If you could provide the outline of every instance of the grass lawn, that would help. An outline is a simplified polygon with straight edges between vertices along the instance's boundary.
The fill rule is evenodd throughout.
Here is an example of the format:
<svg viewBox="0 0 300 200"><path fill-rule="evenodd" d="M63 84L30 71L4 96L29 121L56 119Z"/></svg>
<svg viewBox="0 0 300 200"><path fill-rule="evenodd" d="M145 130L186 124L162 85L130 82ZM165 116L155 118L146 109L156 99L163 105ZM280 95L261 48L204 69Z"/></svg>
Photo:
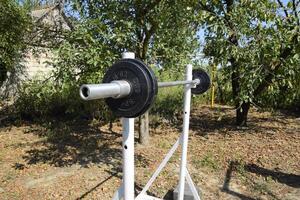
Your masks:
<svg viewBox="0 0 300 200"><path fill-rule="evenodd" d="M195 183L201 190L203 199L250 199L275 200L280 199L293 200L300 199L300 119L295 116L279 113L261 112L250 109L248 128L238 128L233 125L234 119L234 111L231 107L223 106L217 106L213 109L206 106L200 106L191 112L191 127L189 144L188 167ZM105 200L110 199L121 182L121 138L121 123L115 123L111 131L108 126L88 121L53 121L46 123L38 124L26 122L12 123L0 123L0 199L101 199ZM177 126L171 126L168 122L158 123L153 123L151 129L151 143L146 146L136 145L136 185L137 193L143 187L170 148L179 136L182 122L178 121ZM170 193L178 182L179 162L180 151L177 151L149 191L153 195L169 199Z"/></svg>

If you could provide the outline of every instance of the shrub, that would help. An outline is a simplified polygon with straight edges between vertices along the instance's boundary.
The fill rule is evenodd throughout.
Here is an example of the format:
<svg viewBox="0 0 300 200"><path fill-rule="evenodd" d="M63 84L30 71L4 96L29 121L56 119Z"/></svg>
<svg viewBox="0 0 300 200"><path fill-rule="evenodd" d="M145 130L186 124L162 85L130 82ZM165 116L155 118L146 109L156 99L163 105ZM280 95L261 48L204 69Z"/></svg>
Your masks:
<svg viewBox="0 0 300 200"><path fill-rule="evenodd" d="M18 97L15 104L15 108L22 118L29 119L35 119L51 117L77 117L94 118L98 118L102 120L109 120L112 118L110 113L107 108L103 100L87 102L81 100L79 96L79 86L63 84L62 86L57 85L52 81L48 81L34 80L23 84L22 88L20 89Z"/></svg>

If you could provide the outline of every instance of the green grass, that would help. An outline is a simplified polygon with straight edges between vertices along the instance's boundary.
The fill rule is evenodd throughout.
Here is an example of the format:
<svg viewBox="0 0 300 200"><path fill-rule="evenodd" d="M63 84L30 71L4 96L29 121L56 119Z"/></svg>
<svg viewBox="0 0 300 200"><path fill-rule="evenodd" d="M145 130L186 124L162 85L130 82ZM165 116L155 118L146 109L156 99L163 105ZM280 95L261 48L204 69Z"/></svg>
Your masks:
<svg viewBox="0 0 300 200"><path fill-rule="evenodd" d="M219 169L219 165L220 165L219 163L214 157L211 153L206 154L201 160L200 158L200 160L195 157L194 158L192 161L193 164L198 168L204 167L209 169L214 170L214 171Z"/></svg>

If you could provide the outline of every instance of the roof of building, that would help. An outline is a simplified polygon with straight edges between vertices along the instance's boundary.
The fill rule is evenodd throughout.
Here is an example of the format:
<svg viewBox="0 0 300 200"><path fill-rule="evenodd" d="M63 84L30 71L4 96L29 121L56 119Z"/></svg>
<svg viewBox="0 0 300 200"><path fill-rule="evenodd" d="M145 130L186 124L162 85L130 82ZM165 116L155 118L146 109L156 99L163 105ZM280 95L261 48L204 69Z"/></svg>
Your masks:
<svg viewBox="0 0 300 200"><path fill-rule="evenodd" d="M60 14L68 26L72 31L73 27L73 26L71 22L67 16L65 14L60 3L56 3L55 5L38 9L32 11L31 14L31 15L34 19L36 23L37 23L41 21L46 17L53 11L56 9L58 9L60 12Z"/></svg>

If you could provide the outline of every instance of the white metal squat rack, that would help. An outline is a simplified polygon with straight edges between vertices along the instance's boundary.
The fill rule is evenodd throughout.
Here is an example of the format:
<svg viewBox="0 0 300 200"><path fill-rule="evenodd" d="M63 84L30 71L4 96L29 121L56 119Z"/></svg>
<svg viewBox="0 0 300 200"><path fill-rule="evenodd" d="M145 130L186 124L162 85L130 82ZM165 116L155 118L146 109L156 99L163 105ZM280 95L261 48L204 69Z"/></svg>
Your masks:
<svg viewBox="0 0 300 200"><path fill-rule="evenodd" d="M135 198L134 183L134 166L134 118L122 118L123 134L122 150L123 160L123 178L122 183L118 190L114 193L113 200L122 200L120 199L129 200L159 200L161 199L146 194L151 185L165 166L178 147L181 146L182 149L180 170L179 189L178 200L183 200L184 197L185 181L187 181L195 200L200 200L200 197L198 193L195 185L191 177L187 168L187 155L188 145L189 123L190 114L191 94L191 89L199 82L192 80L192 65L186 65L186 80L182 81L165 83L158 83L158 87L168 87L176 85L184 85L184 93L183 116L183 129L181 135L169 151L148 182L140 193ZM122 59L130 58L134 59L135 57L134 53L128 52L122 54Z"/></svg>

